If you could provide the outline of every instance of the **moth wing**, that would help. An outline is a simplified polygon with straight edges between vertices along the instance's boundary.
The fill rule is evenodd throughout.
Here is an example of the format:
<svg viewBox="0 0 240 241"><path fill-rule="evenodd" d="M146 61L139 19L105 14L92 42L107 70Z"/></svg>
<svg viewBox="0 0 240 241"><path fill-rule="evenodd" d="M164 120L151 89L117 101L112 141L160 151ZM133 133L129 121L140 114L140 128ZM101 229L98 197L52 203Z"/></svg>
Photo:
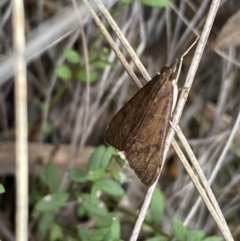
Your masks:
<svg viewBox="0 0 240 241"><path fill-rule="evenodd" d="M133 127L132 131L130 132L126 141L125 154L126 158L129 162L130 166L135 172L141 181L147 186L149 186L153 184L159 174L162 163L163 157L163 152L165 145L166 136L169 128L169 121L171 117L171 111L173 99L173 87L171 81L166 81L158 91L154 90L151 93L148 97L148 103L143 106L148 107L148 110L145 109L144 114L137 116L140 117Z"/></svg>
<svg viewBox="0 0 240 241"><path fill-rule="evenodd" d="M105 137L105 142L110 145L114 146L116 148L121 151L125 151L125 146L128 139L134 129L139 125L139 121L145 113L150 101L149 100L152 92L160 88L164 81L161 75L157 75L150 81L133 96L115 115L108 126L107 131Z"/></svg>

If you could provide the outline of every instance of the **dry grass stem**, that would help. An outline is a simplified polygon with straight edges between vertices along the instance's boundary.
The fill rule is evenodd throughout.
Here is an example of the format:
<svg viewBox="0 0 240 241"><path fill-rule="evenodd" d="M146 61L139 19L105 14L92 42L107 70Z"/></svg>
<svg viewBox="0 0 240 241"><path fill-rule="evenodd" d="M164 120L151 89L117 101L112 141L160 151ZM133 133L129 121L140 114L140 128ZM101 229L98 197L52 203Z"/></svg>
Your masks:
<svg viewBox="0 0 240 241"><path fill-rule="evenodd" d="M126 59L118 48L111 36L108 32L104 25L103 25L101 21L96 14L91 6L88 2L87 0L83 0L84 2L88 7L91 15L99 29L110 45L112 50L114 51L117 56L119 60L122 64L130 77L139 88L141 88L142 85L141 84L137 77L128 63Z"/></svg>
<svg viewBox="0 0 240 241"><path fill-rule="evenodd" d="M174 139L172 143L172 144L174 148L177 153L180 152L180 156L178 153L178 156L180 159L185 168L202 198L212 216L216 222L224 238L228 241L232 241L233 239L225 219L220 208L212 191L197 160L194 154L185 137L179 127L178 126L176 132L192 164L197 175L197 177L190 166L181 150L177 144L177 143ZM184 222L185 226L189 224L190 219L189 219Z"/></svg>
<svg viewBox="0 0 240 241"><path fill-rule="evenodd" d="M28 124L27 111L27 92L26 69L26 63L23 55L25 48L25 38L24 15L24 10L23 1L15 0L13 3L13 14L14 44L14 48L16 56L15 65L15 103L16 125L16 181L17 185L16 192L16 240L27 241L28 239L28 171L28 129L27 122Z"/></svg>
<svg viewBox="0 0 240 241"><path fill-rule="evenodd" d="M98 6L103 15L106 19L111 27L115 33L126 50L127 52L130 56L132 60L140 71L145 80L148 81L152 79L141 62L133 49L129 43L126 38L122 33L118 26L106 8L102 3L100 0L94 0Z"/></svg>

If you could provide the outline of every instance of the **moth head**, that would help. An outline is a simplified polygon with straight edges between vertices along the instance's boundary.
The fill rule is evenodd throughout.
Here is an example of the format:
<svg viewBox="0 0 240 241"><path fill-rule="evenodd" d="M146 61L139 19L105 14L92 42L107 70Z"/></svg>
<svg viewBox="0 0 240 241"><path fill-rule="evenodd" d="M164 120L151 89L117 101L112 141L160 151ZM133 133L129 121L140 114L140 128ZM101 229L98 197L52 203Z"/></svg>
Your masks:
<svg viewBox="0 0 240 241"><path fill-rule="evenodd" d="M177 71L179 62L177 58L169 67L163 67L161 70L161 75L164 76L165 79L170 81L174 81L172 80L176 79L177 75Z"/></svg>

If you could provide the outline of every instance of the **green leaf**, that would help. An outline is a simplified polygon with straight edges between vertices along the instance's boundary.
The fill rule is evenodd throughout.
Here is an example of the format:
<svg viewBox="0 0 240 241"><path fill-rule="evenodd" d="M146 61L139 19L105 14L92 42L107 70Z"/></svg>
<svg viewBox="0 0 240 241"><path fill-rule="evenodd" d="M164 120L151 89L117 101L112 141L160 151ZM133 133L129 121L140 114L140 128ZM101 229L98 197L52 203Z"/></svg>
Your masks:
<svg viewBox="0 0 240 241"><path fill-rule="evenodd" d="M172 224L173 233L175 234L176 238L180 241L185 241L186 239L187 231L182 222L178 219L174 218Z"/></svg>
<svg viewBox="0 0 240 241"><path fill-rule="evenodd" d="M34 205L35 205L38 200L42 198L42 196L39 190L34 190L36 191L31 191L29 194L29 204Z"/></svg>
<svg viewBox="0 0 240 241"><path fill-rule="evenodd" d="M53 211L58 209L65 204L69 196L69 194L67 193L57 193L50 195L50 194L43 199L42 199L37 202L35 207L37 211L42 212L46 212Z"/></svg>
<svg viewBox="0 0 240 241"><path fill-rule="evenodd" d="M50 229L50 235L49 233L50 241L60 240L63 240L63 232L62 228L58 225L59 224L53 223Z"/></svg>
<svg viewBox="0 0 240 241"><path fill-rule="evenodd" d="M100 162L100 167L103 168L107 168L113 155L116 154L116 149L110 146L111 147L107 147L105 152L104 152Z"/></svg>
<svg viewBox="0 0 240 241"><path fill-rule="evenodd" d="M109 172L116 181L118 182L123 181L121 179L121 175L118 170L117 170L113 169L115 170L110 170Z"/></svg>
<svg viewBox="0 0 240 241"><path fill-rule="evenodd" d="M163 214L164 208L164 198L162 194L162 193L158 187L157 187L154 192L152 198L150 206L150 212L152 219L155 224L159 224L159 223L161 220Z"/></svg>
<svg viewBox="0 0 240 241"><path fill-rule="evenodd" d="M82 204L85 209L92 215L103 216L105 216L108 212L103 202L101 202L97 199L91 198L93 197L87 194L84 194L80 197L82 197Z"/></svg>
<svg viewBox="0 0 240 241"><path fill-rule="evenodd" d="M75 168L73 168L69 170L69 179L75 181L82 183L89 181L94 181L102 177L105 172L105 169L101 169L101 168L90 171L87 171Z"/></svg>
<svg viewBox="0 0 240 241"><path fill-rule="evenodd" d="M141 3L148 6L155 7L164 7L168 5L169 4L169 0L140 0Z"/></svg>
<svg viewBox="0 0 240 241"><path fill-rule="evenodd" d="M77 79L81 82L86 82L87 80L86 74L86 70L85 69L81 69L77 71ZM91 79L89 79L90 83L96 82L98 78L98 75L96 71L92 70L91 69L89 74L90 74L89 78Z"/></svg>
<svg viewBox="0 0 240 241"><path fill-rule="evenodd" d="M47 232L51 226L53 222L54 218L54 213L52 212L48 212L43 214L42 214L39 220L37 226L38 224L38 231L43 234Z"/></svg>
<svg viewBox="0 0 240 241"><path fill-rule="evenodd" d="M65 65L61 65L61 66L56 67L54 71L54 72L56 75L57 76L62 79L66 81L70 79L72 75L71 71L69 67Z"/></svg>
<svg viewBox="0 0 240 241"><path fill-rule="evenodd" d="M102 177L105 172L105 169L101 168L100 169L96 169L88 172L88 174L87 178L89 181L93 181L97 180Z"/></svg>
<svg viewBox="0 0 240 241"><path fill-rule="evenodd" d="M113 217L117 216L116 215L116 213L107 213L107 214L104 218L104 219L101 217L96 217L96 221L95 223L96 227L101 228L105 227L109 227L111 226Z"/></svg>
<svg viewBox="0 0 240 241"><path fill-rule="evenodd" d="M66 48L63 51L63 53L66 59L70 62L74 64L76 64L80 62L80 56L78 52L72 49Z"/></svg>
<svg viewBox="0 0 240 241"><path fill-rule="evenodd" d="M70 180L82 183L84 183L88 181L88 172L84 170L76 168L73 168L68 171L69 177Z"/></svg>
<svg viewBox="0 0 240 241"><path fill-rule="evenodd" d="M88 217L89 215L88 216L88 211L83 207L81 203L77 205L77 208L76 213L77 211L77 216L81 219L83 217Z"/></svg>
<svg viewBox="0 0 240 241"><path fill-rule="evenodd" d="M4 193L5 191L5 189L3 185L1 183L0 186L0 194Z"/></svg>
<svg viewBox="0 0 240 241"><path fill-rule="evenodd" d="M201 241L204 236L204 232L201 230L188 230L187 233L187 241Z"/></svg>
<svg viewBox="0 0 240 241"><path fill-rule="evenodd" d="M101 146L97 147L91 156L89 161L87 169L90 170L98 169L101 168L102 158L104 156L104 152L105 153L107 148L103 145L99 145Z"/></svg>
<svg viewBox="0 0 240 241"><path fill-rule="evenodd" d="M123 189L120 185L120 184L113 180L109 179L99 179L94 183L94 187L97 189L102 190L109 194L110 195L116 196L120 196L124 194L124 190Z"/></svg>
<svg viewBox="0 0 240 241"><path fill-rule="evenodd" d="M102 241L112 241L111 234L110 230L109 232L107 232L105 236L100 240Z"/></svg>
<svg viewBox="0 0 240 241"><path fill-rule="evenodd" d="M120 238L121 228L120 222L118 217L113 217L111 227L111 236L113 240Z"/></svg>
<svg viewBox="0 0 240 241"><path fill-rule="evenodd" d="M80 227L78 230L78 234L81 239L81 241L89 241L91 240L91 236L89 230L85 227Z"/></svg>
<svg viewBox="0 0 240 241"><path fill-rule="evenodd" d="M107 66L113 66L113 62L112 64L110 61L103 59L99 59L101 60L97 60L92 63L92 67L93 66L97 68L102 69L106 67Z"/></svg>
<svg viewBox="0 0 240 241"><path fill-rule="evenodd" d="M107 233L109 233L109 228L104 228L100 229L92 231L91 236L91 241L97 241L102 240Z"/></svg>
<svg viewBox="0 0 240 241"><path fill-rule="evenodd" d="M148 238L144 241L168 241L170 240L166 237L159 235L160 236L156 236L151 238Z"/></svg>
<svg viewBox="0 0 240 241"><path fill-rule="evenodd" d="M101 48L101 49L99 53L100 56L107 56L109 53L109 49L105 47Z"/></svg>
<svg viewBox="0 0 240 241"><path fill-rule="evenodd" d="M55 193L58 189L60 181L60 179L58 171L54 163L50 162L49 161L45 167L41 173L40 172L40 177L43 182L48 186L50 193Z"/></svg>
<svg viewBox="0 0 240 241"><path fill-rule="evenodd" d="M211 237L207 237L201 240L202 241L220 241L224 240L220 237L216 236L209 236Z"/></svg>

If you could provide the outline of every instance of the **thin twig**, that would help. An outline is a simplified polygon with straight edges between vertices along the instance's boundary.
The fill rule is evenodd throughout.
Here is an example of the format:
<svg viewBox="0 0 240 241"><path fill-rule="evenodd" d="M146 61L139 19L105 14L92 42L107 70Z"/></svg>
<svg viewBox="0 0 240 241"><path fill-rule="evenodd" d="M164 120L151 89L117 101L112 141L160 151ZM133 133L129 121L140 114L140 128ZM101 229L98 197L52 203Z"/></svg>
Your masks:
<svg viewBox="0 0 240 241"><path fill-rule="evenodd" d="M45 95L44 106L45 106L42 117L41 130L41 134L39 139L41 144L43 142L44 132L44 128L46 125L49 111L50 107L50 103L53 91L56 85L57 81L57 77L54 72L52 76L50 79L48 87ZM71 47L74 43L78 37L79 34L78 30L70 39L66 45L66 47ZM62 54L59 59L56 62L56 66L61 65L64 61L65 58ZM39 153L43 152L42 151L42 144L39 149Z"/></svg>
<svg viewBox="0 0 240 241"><path fill-rule="evenodd" d="M228 94L233 82L234 81L233 72L231 71L233 67L233 63L224 61L225 64L223 64L222 75L221 87L217 104L216 105L216 109L215 116L212 128L210 135L213 135L217 133L220 127L223 114L224 114L226 106ZM229 56L234 57L234 53L233 48L230 48L229 51Z"/></svg>
<svg viewBox="0 0 240 241"><path fill-rule="evenodd" d="M91 15L99 29L102 33L103 35L109 43L111 47L111 48L115 53L118 56L119 60L122 64L130 77L139 88L142 86L140 82L130 66L121 52L118 48L111 36L108 32L104 25L103 25L101 21L96 14L91 6L88 2L87 0L83 0L83 1L88 7Z"/></svg>
<svg viewBox="0 0 240 241"><path fill-rule="evenodd" d="M26 70L26 63L24 58L25 42L25 32L24 21L25 23L23 1L15 0L13 2L13 13L14 45L14 49L16 54L15 67L15 103L16 125L16 183L17 187L16 200L16 207L17 211L16 218L16 240L27 241L28 239L28 152L27 123L27 93Z"/></svg>
<svg viewBox="0 0 240 241"><path fill-rule="evenodd" d="M213 205L210 201L205 191L207 189L204 189L199 181L198 177L196 176L188 162L183 153L177 144L176 140L174 138L172 141L172 145L177 154L181 161L185 169L188 173L195 186L202 198L213 218L217 224L226 240L229 240L225 234L227 234L226 233L223 226L222 228L221 220L218 215Z"/></svg>
<svg viewBox="0 0 240 241"><path fill-rule="evenodd" d="M86 127L89 115L90 94L90 74L89 57L87 43L86 38L83 27L82 22L77 10L78 6L77 5L76 0L72 0L74 7L76 16L77 15L79 23L79 27L81 36L83 49L85 66L86 70L86 87L85 110L85 114L83 126L83 129L87 128Z"/></svg>
<svg viewBox="0 0 240 241"><path fill-rule="evenodd" d="M218 160L214 170L213 170L212 174L209 179L208 182L211 186L211 184L216 177L216 176L219 171L226 156L227 150L228 152L229 147L233 140L233 139L237 132L239 127L240 119L240 112L239 110L238 116L233 128L225 146ZM190 222L189 221L195 213L200 203L200 199L198 199L195 204L191 210L191 211L186 219L185 223L186 222Z"/></svg>
<svg viewBox="0 0 240 241"><path fill-rule="evenodd" d="M186 28L186 29L179 40L175 49L175 53L177 53L186 40L190 33L190 32L194 31L194 33L196 33L194 29L194 27L198 21L202 18L203 14L206 10L209 4L210 0L204 0L203 2L202 0L200 7L199 7L197 12L194 16L190 23L188 24L188 28ZM173 8L173 3L172 6ZM208 16L209 18L209 15ZM185 21L185 18L184 19Z"/></svg>
<svg viewBox="0 0 240 241"><path fill-rule="evenodd" d="M133 49L129 43L126 38L122 33L118 26L108 11L105 7L100 0L94 0L98 6L100 10L101 11L111 27L128 53L131 57L131 58L140 71L141 71L142 75L145 79L147 81L151 80L151 78L150 76L141 62Z"/></svg>
<svg viewBox="0 0 240 241"><path fill-rule="evenodd" d="M195 156L185 137L179 127L177 127L178 129L176 132L183 146L191 161L200 181L201 181L200 185L202 184L203 188L199 186L199 182L195 183L196 177L192 179L192 175L196 176L195 175L191 169L191 175L189 172L187 168L189 166L188 162L186 165L185 160L185 156L184 159L180 159L186 170L191 178L195 186L198 190L212 216L218 225L219 228L224 238L228 241L232 241L233 239L227 224L221 210L211 189L209 185ZM175 150L177 149L181 151L179 147L176 147L176 142L175 140L172 144ZM185 220L184 224L187 225L189 222L189 218L187 223ZM207 196L209 197L205 197L205 194L209 195ZM180 158L180 155L178 155L179 157Z"/></svg>

